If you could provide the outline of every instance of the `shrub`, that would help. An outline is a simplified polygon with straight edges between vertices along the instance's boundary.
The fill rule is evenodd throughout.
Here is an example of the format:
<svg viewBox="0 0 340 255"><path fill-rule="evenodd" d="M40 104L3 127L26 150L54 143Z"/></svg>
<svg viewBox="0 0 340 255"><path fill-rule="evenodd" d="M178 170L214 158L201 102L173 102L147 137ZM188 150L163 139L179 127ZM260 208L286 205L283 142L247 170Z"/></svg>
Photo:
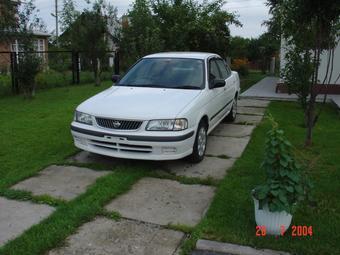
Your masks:
<svg viewBox="0 0 340 255"><path fill-rule="evenodd" d="M279 129L277 124L271 117L269 118L272 123L272 129L267 134L265 145L265 157L262 166L266 172L267 179L265 184L256 187L253 194L255 198L259 200L260 210L266 204L267 204L271 212L276 212L285 211L288 213L292 213L298 202L302 201L306 198L310 199L310 188L312 187L310 182L303 173L296 161L292 152L292 144L285 138L283 130Z"/></svg>
<svg viewBox="0 0 340 255"><path fill-rule="evenodd" d="M39 72L41 67L41 59L35 54L26 53L26 54L19 54L18 68L16 73L15 74L19 84L19 86L24 93L25 97L28 98L34 97L35 93L36 84L35 80L36 76Z"/></svg>
<svg viewBox="0 0 340 255"><path fill-rule="evenodd" d="M247 76L249 72L249 66L248 68L249 63L247 59L234 59L232 63L231 68L236 71L242 76Z"/></svg>
<svg viewBox="0 0 340 255"><path fill-rule="evenodd" d="M11 92L11 79L9 75L0 75L0 96L9 95Z"/></svg>
<svg viewBox="0 0 340 255"><path fill-rule="evenodd" d="M38 74L35 81L36 81L37 87L39 89L43 89L48 88L65 86L70 84L71 82L71 72L66 72L62 73L51 69L50 70L46 70Z"/></svg>

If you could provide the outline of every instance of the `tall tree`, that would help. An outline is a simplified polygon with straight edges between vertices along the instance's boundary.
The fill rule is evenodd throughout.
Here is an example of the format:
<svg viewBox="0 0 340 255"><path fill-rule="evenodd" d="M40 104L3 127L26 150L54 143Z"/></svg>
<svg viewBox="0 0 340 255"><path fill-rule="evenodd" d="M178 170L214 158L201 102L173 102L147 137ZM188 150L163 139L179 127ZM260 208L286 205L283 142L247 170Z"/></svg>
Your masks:
<svg viewBox="0 0 340 255"><path fill-rule="evenodd" d="M127 68L138 59L145 55L159 51L163 49L164 42L160 36L160 29L156 23L156 21L153 16L151 10L150 2L147 0L135 0L132 6L132 8L124 18L124 22L122 29L121 39L119 43L122 55L124 59L123 64L123 69Z"/></svg>
<svg viewBox="0 0 340 255"><path fill-rule="evenodd" d="M16 29L17 23L15 16L15 15L17 11L17 3L11 0L0 0L0 42L6 41L10 40L12 36Z"/></svg>
<svg viewBox="0 0 340 255"><path fill-rule="evenodd" d="M280 26L281 33L286 43L287 57L287 62L284 72L284 77L285 81L294 92L298 94L304 110L307 129L305 143L306 147L312 145L312 130L317 121L319 114L316 109L316 98L319 92L315 88L317 84L324 83L332 77L333 63L334 57L329 57L327 66L326 77L319 77L320 55L326 51L332 53L337 44L340 37L340 6L338 2L333 0L268 0L267 2L270 7L270 12L272 16L268 23L271 28Z"/></svg>
<svg viewBox="0 0 340 255"><path fill-rule="evenodd" d="M64 34L62 36L62 45L75 51L82 52L82 56L83 56L90 61L91 66L94 76L96 86L99 86L101 81L100 76L102 70L101 66L104 61L109 44L107 40L113 36L111 29L112 20L117 20L117 10L102 0L95 1L90 9L84 9L81 14L76 11L72 0L65 0L66 6L64 6L61 16L61 21L63 25Z"/></svg>
<svg viewBox="0 0 340 255"><path fill-rule="evenodd" d="M224 0L203 1L191 0L135 0L127 16L128 22L128 26L123 26L120 44L120 47L124 55L124 61L127 67L139 58L150 53L162 51L207 51L216 52L224 56L226 56L230 34L228 25L232 24L241 25L237 19L236 15L223 10Z"/></svg>
<svg viewBox="0 0 340 255"><path fill-rule="evenodd" d="M76 10L76 8L75 4L73 0L64 0L63 2L63 6L60 14L60 18L61 30L63 33L69 27L76 21L80 14L80 12Z"/></svg>

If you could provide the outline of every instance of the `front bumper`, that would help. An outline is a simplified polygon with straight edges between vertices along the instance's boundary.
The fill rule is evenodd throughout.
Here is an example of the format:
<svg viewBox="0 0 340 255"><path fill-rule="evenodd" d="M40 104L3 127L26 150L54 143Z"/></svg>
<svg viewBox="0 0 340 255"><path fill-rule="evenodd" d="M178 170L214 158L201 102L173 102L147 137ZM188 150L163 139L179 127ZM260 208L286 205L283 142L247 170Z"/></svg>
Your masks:
<svg viewBox="0 0 340 255"><path fill-rule="evenodd" d="M113 157L133 159L154 160L171 160L183 158L191 154L195 138L195 131L193 130L161 132L150 132L152 131L135 132L117 131L105 130L95 127L73 122L71 125L71 132L73 136L75 146L83 150L95 153Z"/></svg>

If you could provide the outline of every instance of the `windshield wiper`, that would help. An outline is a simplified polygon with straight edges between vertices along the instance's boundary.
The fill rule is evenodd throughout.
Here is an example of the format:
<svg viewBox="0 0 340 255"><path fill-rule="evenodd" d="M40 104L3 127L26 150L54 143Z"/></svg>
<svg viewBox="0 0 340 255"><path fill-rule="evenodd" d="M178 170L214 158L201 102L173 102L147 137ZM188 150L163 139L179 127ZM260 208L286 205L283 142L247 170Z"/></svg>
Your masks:
<svg viewBox="0 0 340 255"><path fill-rule="evenodd" d="M170 88L177 89L190 89L201 90L201 88L196 86L188 85L184 85L182 86L172 87Z"/></svg>
<svg viewBox="0 0 340 255"><path fill-rule="evenodd" d="M134 85L137 87L143 87L158 88L167 88L161 85L153 84L140 84L138 85Z"/></svg>

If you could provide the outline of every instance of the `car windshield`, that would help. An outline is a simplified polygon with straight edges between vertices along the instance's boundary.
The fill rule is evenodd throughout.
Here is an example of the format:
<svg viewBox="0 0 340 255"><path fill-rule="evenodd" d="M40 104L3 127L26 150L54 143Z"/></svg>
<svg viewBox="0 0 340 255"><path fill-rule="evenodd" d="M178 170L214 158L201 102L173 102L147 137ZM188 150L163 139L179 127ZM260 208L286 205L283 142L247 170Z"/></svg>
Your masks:
<svg viewBox="0 0 340 255"><path fill-rule="evenodd" d="M119 81L118 86L150 87L180 89L200 89L204 88L204 64L203 60L196 59L174 58L146 58L141 60L129 70L127 74Z"/></svg>

